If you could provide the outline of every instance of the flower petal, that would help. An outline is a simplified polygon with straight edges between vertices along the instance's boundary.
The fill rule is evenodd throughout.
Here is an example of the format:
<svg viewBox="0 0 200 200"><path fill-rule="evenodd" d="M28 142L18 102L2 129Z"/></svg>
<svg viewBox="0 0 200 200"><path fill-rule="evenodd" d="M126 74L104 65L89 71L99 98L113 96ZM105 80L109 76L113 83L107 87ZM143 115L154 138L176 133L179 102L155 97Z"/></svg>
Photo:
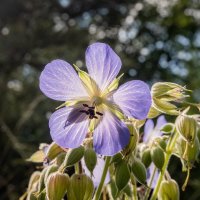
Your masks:
<svg viewBox="0 0 200 200"><path fill-rule="evenodd" d="M97 163L94 169L92 177L91 177L95 187L98 187L99 183L100 183L104 167L105 163L104 159L99 156L97 156ZM88 176L91 176L91 172L87 169L84 159L82 159L81 162L82 162L82 166L85 172ZM105 179L104 184L105 186L110 180L110 176L108 171Z"/></svg>
<svg viewBox="0 0 200 200"><path fill-rule="evenodd" d="M144 129L143 141L144 143L148 143L150 140L152 133L154 129L154 123L152 119L148 119L145 124Z"/></svg>
<svg viewBox="0 0 200 200"><path fill-rule="evenodd" d="M138 81L130 81L120 86L117 91L113 94L113 99L116 104L121 108L125 115L127 115L129 117L133 117L137 119L144 119L146 118L150 108L151 104L151 96L149 88L147 84L142 81L136 80Z"/></svg>
<svg viewBox="0 0 200 200"><path fill-rule="evenodd" d="M84 114L79 112L78 109L68 108L70 107L64 107L54 112L51 116L49 122L50 133L53 140L54 141L60 146L66 148L75 148L81 145L81 144L85 138L88 131L88 124L87 115Z"/></svg>
<svg viewBox="0 0 200 200"><path fill-rule="evenodd" d="M111 49L109 45L102 43L94 43L87 48L86 53L86 65L89 73L92 78L93 79L94 79L101 90L104 91L108 85L112 82L119 72L121 67L121 61L117 54Z"/></svg>
<svg viewBox="0 0 200 200"><path fill-rule="evenodd" d="M159 130L160 133L160 130L164 124L168 123L167 122L164 115L162 115L158 117L157 122L155 129Z"/></svg>
<svg viewBox="0 0 200 200"><path fill-rule="evenodd" d="M73 68L70 64L62 60L55 60L46 65L40 76L40 88L43 93L50 98L51 98L55 100L64 101L76 99L82 97L87 97L88 95L79 78L77 74Z"/></svg>
<svg viewBox="0 0 200 200"><path fill-rule="evenodd" d="M154 166L153 162L147 170L147 183L150 188L150 186L151 178L154 172L154 170L156 170L155 175L154 173L154 177L151 184L151 188L154 189L157 183L157 182L159 175L159 171L156 169L155 168L155 164Z"/></svg>
<svg viewBox="0 0 200 200"><path fill-rule="evenodd" d="M108 111L106 111L103 116L102 120L99 124L94 131L93 140L95 151L99 154L110 156L114 155L115 154L124 148L128 143L130 138L130 134L128 129L126 125L115 116L111 113Z"/></svg>

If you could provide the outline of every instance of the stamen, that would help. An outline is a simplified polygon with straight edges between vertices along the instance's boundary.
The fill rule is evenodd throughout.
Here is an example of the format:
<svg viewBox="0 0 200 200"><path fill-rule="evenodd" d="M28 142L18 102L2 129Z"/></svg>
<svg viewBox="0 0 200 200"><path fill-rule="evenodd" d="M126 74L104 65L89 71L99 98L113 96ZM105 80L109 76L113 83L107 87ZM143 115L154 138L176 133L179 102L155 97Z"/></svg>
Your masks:
<svg viewBox="0 0 200 200"><path fill-rule="evenodd" d="M95 106L89 106L86 104L81 104L85 107L89 109L85 110L84 109L79 111L81 113L86 113L84 114L89 115L89 119L94 119L92 118L98 119L98 116L97 118L96 114L100 116L103 116L103 113L99 112L95 112Z"/></svg>
<svg viewBox="0 0 200 200"><path fill-rule="evenodd" d="M103 116L103 113L97 112L95 113L98 115Z"/></svg>

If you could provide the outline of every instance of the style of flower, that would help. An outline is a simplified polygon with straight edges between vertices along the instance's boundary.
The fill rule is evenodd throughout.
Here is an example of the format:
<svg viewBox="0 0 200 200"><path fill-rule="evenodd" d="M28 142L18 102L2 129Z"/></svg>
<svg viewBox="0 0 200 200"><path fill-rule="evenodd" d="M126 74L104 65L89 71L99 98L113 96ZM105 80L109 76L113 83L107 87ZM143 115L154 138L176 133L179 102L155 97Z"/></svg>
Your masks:
<svg viewBox="0 0 200 200"><path fill-rule="evenodd" d="M162 115L158 117L157 122L155 127L154 124L153 120L149 119L146 122L144 128L143 142L147 144L151 143L154 139L160 136L162 136L162 132L160 130L164 124L168 123L167 122L164 116ZM147 184L150 185L152 174L154 174L153 181L152 179L151 188L155 188L159 174L158 170L157 169L155 169L155 165L152 163L147 170ZM155 173L154 173L154 169L155 171L156 170Z"/></svg>
<svg viewBox="0 0 200 200"><path fill-rule="evenodd" d="M102 43L94 43L87 48L86 53L86 64L89 74L86 73L77 68L78 75L70 64L62 60L54 60L46 65L40 76L40 89L46 96L52 99L65 102L60 108L52 114L49 121L50 133L53 140L60 146L66 148L75 148L81 145L84 139L93 136L93 145L96 152L103 155L113 155L120 151L128 144L130 136L129 130L123 121L124 116L137 119L145 119L149 111L151 104L151 97L149 88L147 84L138 80L127 82L118 88L119 78L116 77L120 70L121 66L121 61L117 54L106 44Z"/></svg>

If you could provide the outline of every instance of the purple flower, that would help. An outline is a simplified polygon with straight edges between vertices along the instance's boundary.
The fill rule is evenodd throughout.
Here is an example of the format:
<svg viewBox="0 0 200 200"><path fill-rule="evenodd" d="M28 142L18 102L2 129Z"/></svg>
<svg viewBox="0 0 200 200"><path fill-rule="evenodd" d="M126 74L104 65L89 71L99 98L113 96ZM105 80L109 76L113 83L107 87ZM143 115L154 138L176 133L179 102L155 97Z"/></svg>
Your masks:
<svg viewBox="0 0 200 200"><path fill-rule="evenodd" d="M160 130L164 124L168 123L167 122L164 116L162 115L158 117L157 122L155 127L154 128L154 124L153 120L149 119L145 124L144 129L143 142L147 144L151 143L155 138L161 136L162 134L162 132ZM149 186L150 184L151 179L153 172L154 174L155 164L154 166L153 162L147 170L147 182ZM151 186L151 188L155 188L159 174L159 171L156 169L153 180Z"/></svg>
<svg viewBox="0 0 200 200"><path fill-rule="evenodd" d="M84 159L81 160L82 166L86 174L91 177L95 187L98 187L99 183L100 183L104 167L105 163L104 159L102 157L98 156L97 159L97 163L94 169L92 176L91 175L91 172L88 170L84 161ZM110 180L110 176L108 171L104 182L105 186Z"/></svg>
<svg viewBox="0 0 200 200"><path fill-rule="evenodd" d="M113 155L120 151L128 144L130 136L128 129L123 121L119 117L124 115L131 118L142 119L146 118L151 105L151 97L148 85L141 81L130 81L124 84L117 89L119 79L116 77L120 70L121 66L121 60L117 55L107 44L99 43L94 43L87 48L86 53L86 63L89 74L78 69L79 73L79 77L70 64L62 60L55 60L46 65L40 76L40 90L47 96L55 100L64 101L63 107L53 113L50 118L49 124L51 137L59 146L66 148L75 148L81 145L84 139L93 133L93 144L96 152L105 155Z"/></svg>

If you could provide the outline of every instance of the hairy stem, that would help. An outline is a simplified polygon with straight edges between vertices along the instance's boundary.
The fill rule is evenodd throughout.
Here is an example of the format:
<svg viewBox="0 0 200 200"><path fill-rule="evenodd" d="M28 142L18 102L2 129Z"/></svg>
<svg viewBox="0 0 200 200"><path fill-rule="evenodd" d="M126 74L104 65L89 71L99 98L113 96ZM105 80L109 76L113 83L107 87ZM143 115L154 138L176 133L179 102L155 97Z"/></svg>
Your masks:
<svg viewBox="0 0 200 200"><path fill-rule="evenodd" d="M178 133L176 131L175 133L172 140L170 140L166 148L165 161L162 169L159 175L157 183L152 195L150 200L156 200L158 192L160 188L161 183L163 179L166 169L167 171L168 164L172 154L172 151L175 145L177 137L178 137Z"/></svg>
<svg viewBox="0 0 200 200"><path fill-rule="evenodd" d="M109 164L110 166L111 157L106 157L105 163L101 179L100 183L97 189L93 198L93 200L99 200L101 195L101 192L103 187L107 172L108 172Z"/></svg>
<svg viewBox="0 0 200 200"><path fill-rule="evenodd" d="M137 193L137 186L135 178L132 173L131 175L131 180L133 187L133 200L138 200Z"/></svg>

